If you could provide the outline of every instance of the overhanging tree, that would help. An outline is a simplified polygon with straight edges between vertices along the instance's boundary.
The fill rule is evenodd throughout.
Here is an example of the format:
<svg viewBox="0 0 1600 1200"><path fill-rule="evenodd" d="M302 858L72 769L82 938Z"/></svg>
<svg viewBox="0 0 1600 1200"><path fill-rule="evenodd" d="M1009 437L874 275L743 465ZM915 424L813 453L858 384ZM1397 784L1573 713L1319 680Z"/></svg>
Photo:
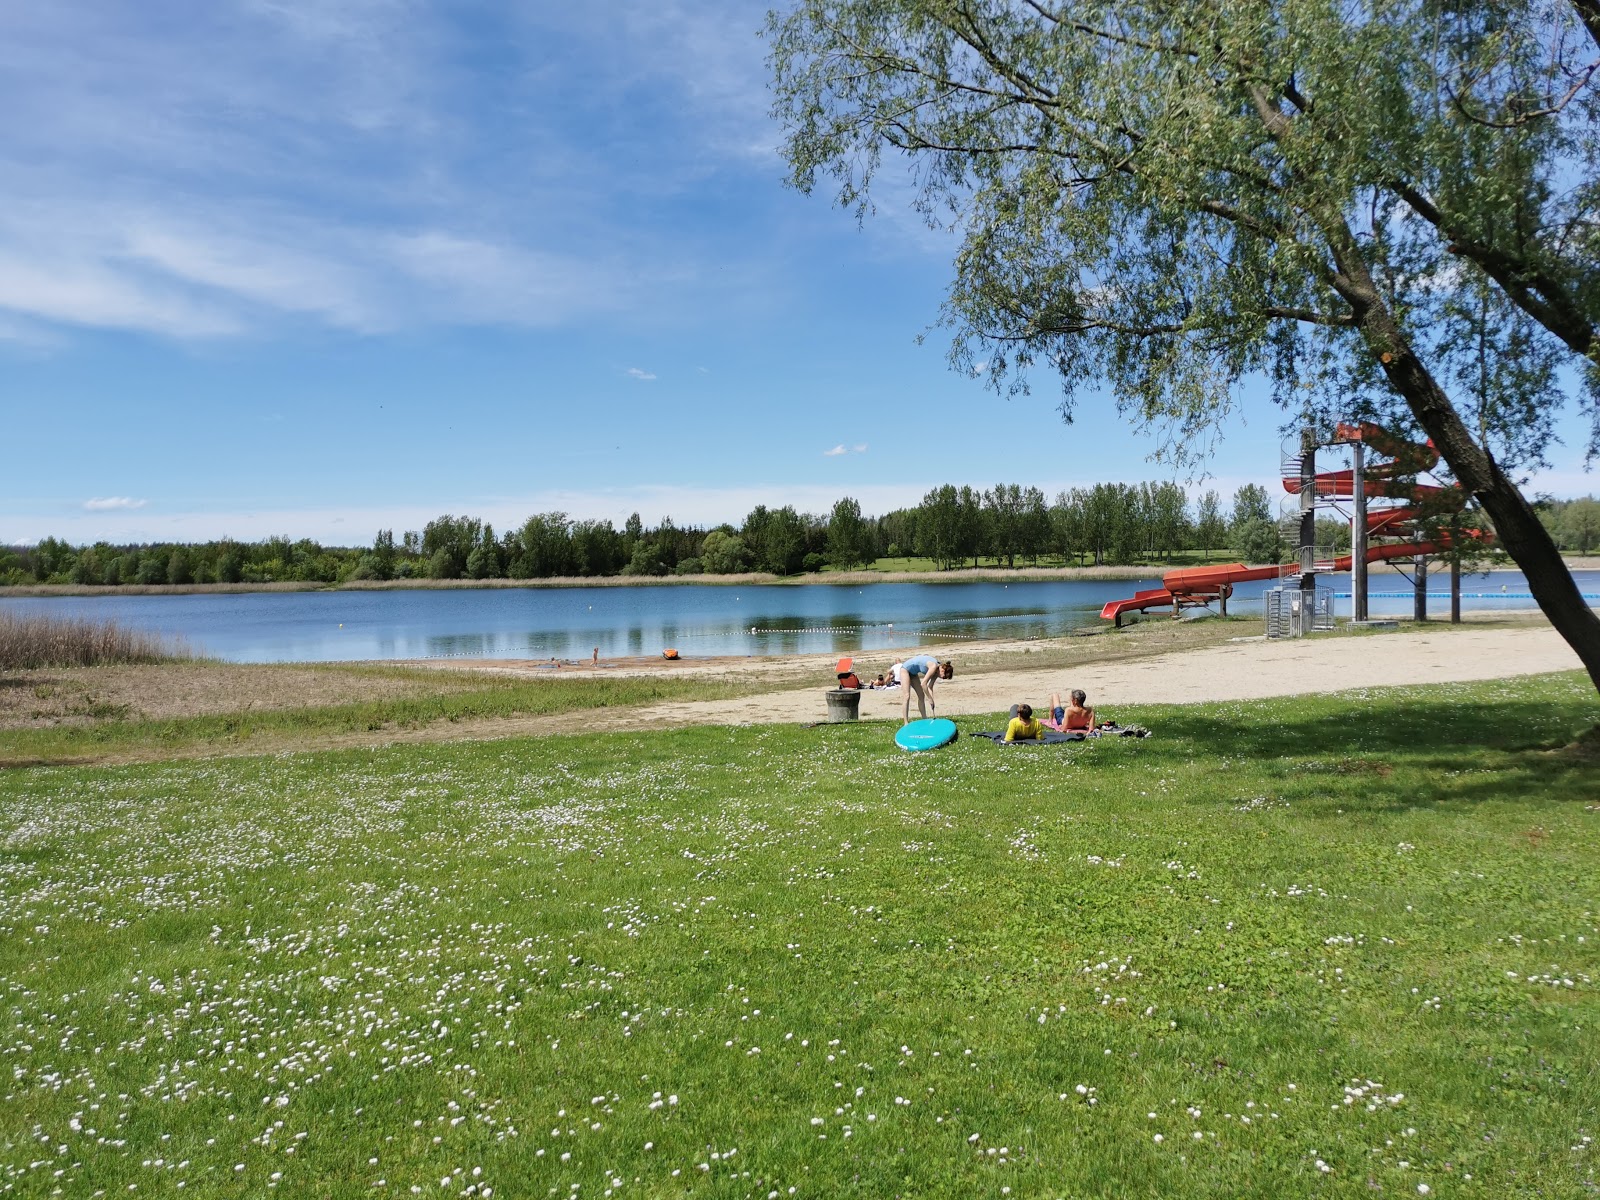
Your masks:
<svg viewBox="0 0 1600 1200"><path fill-rule="evenodd" d="M963 233L947 308L958 366L986 362L998 387L1025 391L1027 368L1044 363L1060 373L1066 418L1084 382L1110 382L1125 413L1165 432L1174 457L1203 455L1247 377L1264 376L1297 419L1372 418L1419 429L1434 441L1453 476L1487 514L1543 610L1600 686L1600 627L1515 478L1545 457L1557 411L1574 397L1591 419L1591 455L1600 443L1600 0L1322 0L1050 3L1045 0L802 0L769 18L776 101L794 184L806 191L831 174L841 202L864 215L882 166L910 164L922 213Z"/></svg>

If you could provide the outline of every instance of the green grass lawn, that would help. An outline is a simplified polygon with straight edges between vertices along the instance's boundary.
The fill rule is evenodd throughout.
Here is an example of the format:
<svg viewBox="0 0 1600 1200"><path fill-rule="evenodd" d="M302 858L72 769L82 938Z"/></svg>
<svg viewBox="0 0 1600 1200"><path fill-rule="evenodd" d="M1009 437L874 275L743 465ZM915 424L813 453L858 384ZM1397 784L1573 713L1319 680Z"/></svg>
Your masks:
<svg viewBox="0 0 1600 1200"><path fill-rule="evenodd" d="M976 738L918 757L894 751L888 725L716 728L0 774L0 1195L670 1197L1584 1196L1600 1183L1600 794L1593 762L1549 751L1600 717L1594 690L1572 676L1122 713L1156 735L1053 748L1001 748Z"/></svg>

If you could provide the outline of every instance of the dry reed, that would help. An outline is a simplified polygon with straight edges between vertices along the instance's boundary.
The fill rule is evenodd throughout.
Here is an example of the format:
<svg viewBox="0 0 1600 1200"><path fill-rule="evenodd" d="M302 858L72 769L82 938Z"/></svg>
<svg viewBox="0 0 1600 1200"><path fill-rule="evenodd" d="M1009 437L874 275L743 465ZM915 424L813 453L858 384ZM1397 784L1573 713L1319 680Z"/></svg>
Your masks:
<svg viewBox="0 0 1600 1200"><path fill-rule="evenodd" d="M44 616L0 613L0 670L11 670L158 662L195 657L182 644L148 632L126 628L111 620L97 621Z"/></svg>

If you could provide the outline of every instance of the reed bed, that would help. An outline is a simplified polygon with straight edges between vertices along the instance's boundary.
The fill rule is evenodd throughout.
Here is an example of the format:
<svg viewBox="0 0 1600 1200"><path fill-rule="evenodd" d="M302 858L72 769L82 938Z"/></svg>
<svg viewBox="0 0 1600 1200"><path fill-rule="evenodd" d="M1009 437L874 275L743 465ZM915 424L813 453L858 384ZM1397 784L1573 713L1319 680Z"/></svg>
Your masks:
<svg viewBox="0 0 1600 1200"><path fill-rule="evenodd" d="M112 620L88 620L0 613L0 670L15 670L190 660L196 657L182 642L147 632L127 628Z"/></svg>

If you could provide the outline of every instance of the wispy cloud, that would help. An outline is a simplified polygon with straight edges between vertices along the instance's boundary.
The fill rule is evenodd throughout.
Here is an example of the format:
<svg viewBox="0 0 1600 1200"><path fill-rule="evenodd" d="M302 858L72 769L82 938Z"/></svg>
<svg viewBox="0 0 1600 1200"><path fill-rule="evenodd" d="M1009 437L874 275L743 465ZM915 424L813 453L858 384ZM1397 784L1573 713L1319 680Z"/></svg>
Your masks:
<svg viewBox="0 0 1600 1200"><path fill-rule="evenodd" d="M662 294L713 285L701 239L678 223L650 218L650 198L678 194L731 163L749 169L745 147L767 125L763 56L752 11L731 2L649 8L603 2L603 12L471 12L430 0L222 0L198 13L171 0L137 6L0 6L0 104L10 116L0 144L0 171L8 180L0 244L0 339L22 342L15 329L87 327L200 339L271 333L290 321L367 334L444 324L566 326L598 312L662 313ZM594 122L652 95L652 120L622 149L593 137ZM578 104L571 100L576 71L595 72Z"/></svg>
<svg viewBox="0 0 1600 1200"><path fill-rule="evenodd" d="M868 448L867 443L859 443L849 446L841 443L822 452L824 457L835 457L850 454L861 454L866 452Z"/></svg>
<svg viewBox="0 0 1600 1200"><path fill-rule="evenodd" d="M82 509L92 512L99 512L142 509L146 506L148 500L125 497L104 497L89 499L83 502Z"/></svg>
<svg viewBox="0 0 1600 1200"><path fill-rule="evenodd" d="M631 367L626 370L626 374L633 379L644 381L653 381L657 379L657 375L637 367Z"/></svg>

